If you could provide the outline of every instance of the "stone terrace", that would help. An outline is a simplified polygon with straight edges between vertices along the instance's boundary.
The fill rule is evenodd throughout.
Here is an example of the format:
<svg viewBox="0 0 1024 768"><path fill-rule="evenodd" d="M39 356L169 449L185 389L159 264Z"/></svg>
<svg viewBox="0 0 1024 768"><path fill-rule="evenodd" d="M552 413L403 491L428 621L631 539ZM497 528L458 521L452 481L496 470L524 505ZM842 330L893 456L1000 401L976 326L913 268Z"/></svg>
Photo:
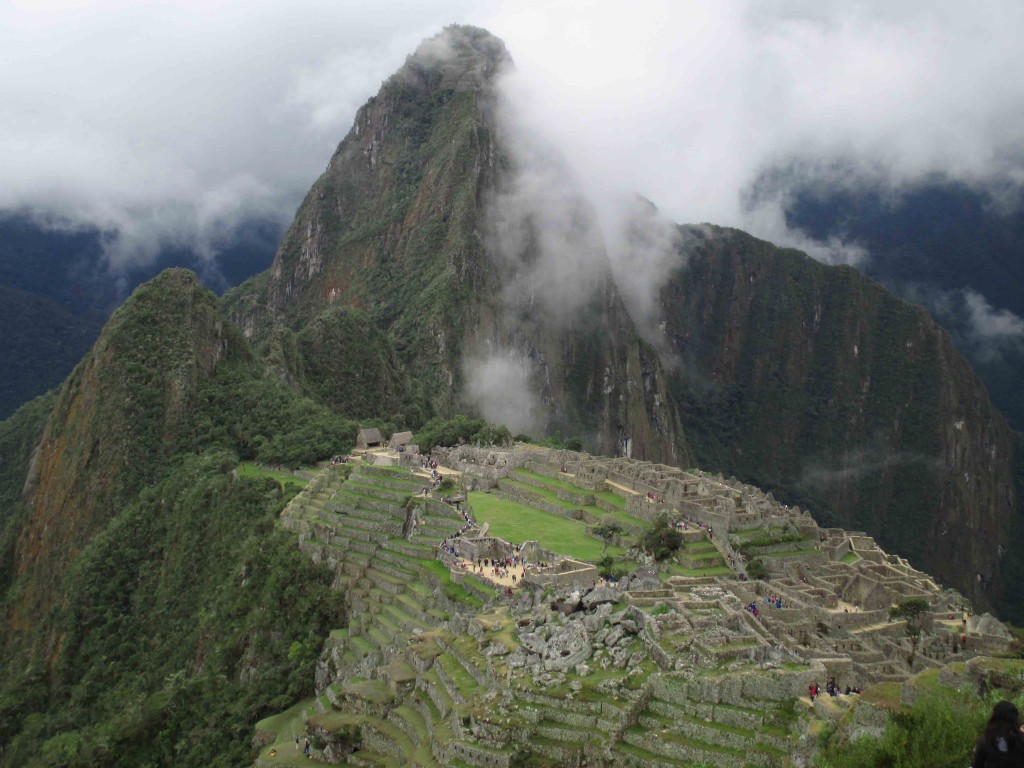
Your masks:
<svg viewBox="0 0 1024 768"><path fill-rule="evenodd" d="M900 558L886 554L865 534L818 527L808 514L778 504L771 495L735 482L654 464L523 446L505 450L464 447L435 451L434 458L463 477L466 490L484 489L587 524L614 518L633 536L662 511L686 529L677 561L661 568L641 567L621 584L592 589L588 581L552 580L506 595L446 557L440 542L460 542L469 553L499 555L512 545L480 534L458 510L433 497L418 496L424 481L406 468L352 464L326 469L282 512L281 525L297 532L303 552L331 566L350 621L327 637L316 675L316 697L262 726L259 767L289 765L295 735L310 733L317 745L317 758L354 765L509 766L517 759L545 759L551 764L691 765L695 762L729 766L773 765L795 749L795 729L808 685L834 676L841 686L905 679L913 672L1005 648L1009 635L993 618L968 616L970 605ZM904 623L888 621L888 607L908 597L925 597L934 609L911 671ZM754 559L765 565L768 580L738 578ZM814 704L835 717L849 704L843 696ZM557 552L532 555L557 563Z"/></svg>

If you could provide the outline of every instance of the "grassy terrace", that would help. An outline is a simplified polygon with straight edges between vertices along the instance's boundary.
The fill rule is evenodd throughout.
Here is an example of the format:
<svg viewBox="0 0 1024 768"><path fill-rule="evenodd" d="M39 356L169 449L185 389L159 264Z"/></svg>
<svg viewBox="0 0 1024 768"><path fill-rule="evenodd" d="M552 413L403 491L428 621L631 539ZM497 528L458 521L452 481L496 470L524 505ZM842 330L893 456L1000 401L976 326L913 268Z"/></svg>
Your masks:
<svg viewBox="0 0 1024 768"><path fill-rule="evenodd" d="M659 566L660 572L667 576L678 575L691 577L710 576L727 576L732 574L732 570L726 566L720 566L709 568L694 569L685 567L676 563L664 563Z"/></svg>
<svg viewBox="0 0 1024 768"><path fill-rule="evenodd" d="M516 469L511 472L511 478L529 478L537 482L542 482L547 488L558 489L584 495L590 495L603 500L614 506L620 511L625 512L626 506L626 499L610 491L590 491L580 488L572 483L558 478L553 478L525 469ZM638 525L644 522L633 518Z"/></svg>
<svg viewBox="0 0 1024 768"><path fill-rule="evenodd" d="M299 487L304 487L308 484L308 480L290 472L275 470L266 468L259 465L254 462L241 462L236 466L235 470L240 477L253 478L269 478L277 481L283 489L286 483L292 483ZM314 467L307 470L313 472L318 471Z"/></svg>
<svg viewBox="0 0 1024 768"><path fill-rule="evenodd" d="M553 479L528 470L518 469L513 471L508 479L503 480L501 484L533 494L552 504L568 510L583 510L594 519L618 523L628 528L641 528L647 526L646 522L625 512L625 500L609 491L592 493L563 480ZM580 505L560 499L557 495L557 489L583 495L591 495L597 498L608 499L618 508L613 511L609 511L595 505ZM544 488L525 482L526 478L542 483Z"/></svg>
<svg viewBox="0 0 1024 768"><path fill-rule="evenodd" d="M534 486L524 482L509 479L505 479L500 482L499 487L508 487L536 495L553 505L569 510L576 510L578 509L587 510L593 513L600 512L599 508L592 506L587 506L570 502L559 498L554 490L550 488Z"/></svg>
<svg viewBox="0 0 1024 768"><path fill-rule="evenodd" d="M470 492L469 501L478 522L490 524L490 533L514 544L536 539L543 548L577 559L593 562L601 558L604 547L603 542L586 534L586 524L543 511L527 505L482 492ZM615 555L623 552L622 548L608 547L608 553Z"/></svg>
<svg viewBox="0 0 1024 768"><path fill-rule="evenodd" d="M707 552L718 552L716 545L712 541L706 540L693 542L688 542L684 544L683 549L687 554L694 555Z"/></svg>

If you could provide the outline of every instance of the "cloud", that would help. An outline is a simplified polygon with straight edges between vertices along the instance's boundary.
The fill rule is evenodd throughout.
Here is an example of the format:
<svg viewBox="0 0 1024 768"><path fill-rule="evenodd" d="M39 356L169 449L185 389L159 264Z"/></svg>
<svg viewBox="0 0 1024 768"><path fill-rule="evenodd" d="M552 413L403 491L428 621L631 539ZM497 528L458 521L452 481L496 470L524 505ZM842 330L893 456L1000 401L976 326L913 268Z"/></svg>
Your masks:
<svg viewBox="0 0 1024 768"><path fill-rule="evenodd" d="M506 303L523 314L532 314L539 308L547 322L558 324L571 322L604 282L611 278L611 268L594 206L577 179L566 165L559 149L551 145L534 124L521 120L515 74L510 72L504 79L505 86L496 113L503 164L508 164L507 172L500 175L499 186L485 203L484 233L488 249L502 273L502 283Z"/></svg>
<svg viewBox="0 0 1024 768"><path fill-rule="evenodd" d="M244 220L259 218L286 223L350 126L355 112L423 38L465 13L468 2L440 2L418 7L388 1L379 5L302 0L292 3L258 0L244 4L213 0L135 4L117 0L81 4L65 0L26 0L0 5L0 47L6 54L0 75L0 167L4 168L0 208L27 210L56 223L97 226L108 233L108 255L115 265L149 260L164 246L183 246L208 255ZM401 4L401 24L392 21Z"/></svg>
<svg viewBox="0 0 1024 768"><path fill-rule="evenodd" d="M562 158L573 190L583 190L617 275L637 276L636 296L663 276L667 263L661 247L629 251L629 221L617 223L637 193L650 200L672 221L732 225L784 244L795 245L826 261L856 261L864 256L855 243L817 243L787 227L784 212L790 190L815 184L883 187L896 193L936 174L998 192L1017 202L1024 179L1024 80L1014 77L1024 4L997 0L981 8L950 0L824 4L801 0L586 2L579 0L440 0L424 3L255 0L244 4L217 0L145 3L107 0L83 4L65 0L15 0L0 6L0 166L5 169L0 208L26 208L66 222L95 224L112 233L110 256L117 262L143 260L167 243L210 252L236 223L258 215L286 222L349 128L356 110L424 39L453 21L483 25L504 39L519 71L519 121ZM788 173L783 186L758 187L759 180L781 168ZM555 197L570 217L570 196Z"/></svg>
<svg viewBox="0 0 1024 768"><path fill-rule="evenodd" d="M1020 351L1024 350L1024 319L1005 309L994 309L985 298L974 290L966 289L963 294L968 316L968 327L967 334L975 356L983 362L991 362L1001 358L1004 350L1011 348Z"/></svg>
<svg viewBox="0 0 1024 768"><path fill-rule="evenodd" d="M519 99L520 120L533 122L551 144L564 150L571 173L596 196L642 194L674 221L735 225L782 244L800 247L826 262L857 262L866 255L857 243L816 242L786 226L784 212L791 190L814 184L881 187L896 192L937 174L974 185L1016 189L1024 178L1024 81L1007 75L1015 69L1016 31L1024 25L1024 6L1007 1L987 6L985 12L954 2L820 4L807 2L652 2L628 6L558 1L502 6L492 27L505 38L530 96ZM785 184L768 197L751 194L766 174L785 169Z"/></svg>
<svg viewBox="0 0 1024 768"><path fill-rule="evenodd" d="M534 434L540 424L539 407L532 392L529 380L530 361L513 351L492 351L480 357L467 357L464 366L466 381L466 397L488 422L506 425L513 434Z"/></svg>
<svg viewBox="0 0 1024 768"><path fill-rule="evenodd" d="M970 287L952 291L947 291L928 284L918 283L899 286L901 296L907 300L922 305L951 332L957 345L973 363L988 364L1004 362L1007 355L1016 356L1024 354L1024 319L1007 309L993 307L982 294Z"/></svg>
<svg viewBox="0 0 1024 768"><path fill-rule="evenodd" d="M801 471L800 485L820 491L827 490L831 487L859 481L866 477L887 472L896 467L913 464L927 464L930 459L921 455L903 451L888 455L881 449L867 449L859 448L843 452L841 457L833 461L824 462L815 460L807 461Z"/></svg>

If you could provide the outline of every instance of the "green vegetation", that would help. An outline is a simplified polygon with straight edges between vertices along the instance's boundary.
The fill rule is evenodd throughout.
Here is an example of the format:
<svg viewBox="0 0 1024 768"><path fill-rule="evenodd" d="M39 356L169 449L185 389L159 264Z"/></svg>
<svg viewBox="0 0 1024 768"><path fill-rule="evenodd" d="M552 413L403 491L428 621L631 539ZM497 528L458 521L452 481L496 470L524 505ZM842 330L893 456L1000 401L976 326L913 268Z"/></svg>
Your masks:
<svg viewBox="0 0 1024 768"><path fill-rule="evenodd" d="M564 438L557 434L540 439L537 439L525 434L518 434L513 437L516 442L522 442L550 448L562 449L579 452L583 451L583 444L581 439L577 437Z"/></svg>
<svg viewBox="0 0 1024 768"><path fill-rule="evenodd" d="M604 548L603 552L606 552L608 547L617 537L623 533L623 527L616 523L603 523L593 527L592 532L600 538L604 543Z"/></svg>
<svg viewBox="0 0 1024 768"><path fill-rule="evenodd" d="M890 608L889 613L890 618L905 620L905 628L907 636L911 643L911 652L907 662L912 666L922 630L926 621L929 617L930 606L927 600L920 598L909 598Z"/></svg>
<svg viewBox="0 0 1024 768"><path fill-rule="evenodd" d="M186 444L217 445L235 451L243 459L254 459L262 465L294 468L311 465L332 455L347 453L354 444L358 424L344 419L324 406L300 396L281 382L265 378L249 363L239 362L222 366L199 394L196 409L189 422L189 430L183 440Z"/></svg>
<svg viewBox="0 0 1024 768"><path fill-rule="evenodd" d="M307 485L309 481L305 478L295 474L267 468L252 462L240 462L235 470L240 477L251 478L268 478L274 480L289 498Z"/></svg>
<svg viewBox="0 0 1024 768"><path fill-rule="evenodd" d="M64 642L50 686L41 685L37 667L7 669L0 710L8 745L1 764L50 766L125 765L240 765L249 759L245 733L252 722L311 693L314 667L324 634L341 620L328 593L330 574L299 553L292 535L275 529L274 519L284 500L277 481L231 477L232 458L216 452L188 459L119 514L85 549L66 578L69 609L62 627Z"/></svg>
<svg viewBox="0 0 1024 768"><path fill-rule="evenodd" d="M866 736L855 741L847 740L846 731L833 729L825 734L816 767L822 768L961 768L969 763L975 744L991 711L992 704L1004 695L1000 693L984 699L962 695L948 689L936 689L920 698L910 707L894 709L881 737ZM1019 707L1024 706L1024 697L1018 696L1015 702Z"/></svg>
<svg viewBox="0 0 1024 768"><path fill-rule="evenodd" d="M494 535L516 543L535 539L543 548L578 559L597 563L605 550L602 542L586 534L586 526L581 522L569 519L491 494L480 492L470 492L469 501L478 522L490 524L490 532ZM619 554L622 550L616 547L607 547L608 552Z"/></svg>
<svg viewBox="0 0 1024 768"><path fill-rule="evenodd" d="M749 579L758 580L762 580L767 578L768 572L764 562L760 558L756 558L747 562L746 573Z"/></svg>
<svg viewBox="0 0 1024 768"><path fill-rule="evenodd" d="M644 534L641 540L641 546L657 560L665 560L677 551L682 544L683 538L681 533L669 520L667 514L661 513Z"/></svg>
<svg viewBox="0 0 1024 768"><path fill-rule="evenodd" d="M248 735L254 721L311 693L314 665L327 630L343 621L327 591L331 576L298 551L294 535L275 529L277 514L302 480L286 473L276 478L248 463L235 474L239 456L266 465L303 466L349 448L356 425L262 373L237 332L220 324L212 297L187 273L172 270L138 290L110 321L95 352L85 358L59 393L32 402L0 427L0 492L4 501L2 576L5 616L24 615L30 621L7 635L0 675L0 766L171 765L233 766L249 762ZM48 412L60 476L44 464L35 484L76 511L58 527L74 538L73 545L40 555L22 575L9 570L27 512L20 503L30 455Z"/></svg>
<svg viewBox="0 0 1024 768"><path fill-rule="evenodd" d="M235 470L239 476L250 478L263 477L272 479L278 482L282 487L287 484L292 483L304 487L308 484L308 480L294 473L271 469L264 467L253 462L240 462L237 466ZM315 467L309 471L317 471Z"/></svg>
<svg viewBox="0 0 1024 768"><path fill-rule="evenodd" d="M364 312L340 307L333 307L319 314L296 335L295 342L301 373L302 389L340 415L355 419L385 419L416 428L423 424L431 408L429 402L412 394L412 386L385 333L376 326Z"/></svg>
<svg viewBox="0 0 1024 768"><path fill-rule="evenodd" d="M421 452L428 453L436 446L453 446L462 443L508 446L511 442L511 436L507 427L490 424L481 419L474 419L458 415L449 420L433 419L414 435L413 442L420 447Z"/></svg>

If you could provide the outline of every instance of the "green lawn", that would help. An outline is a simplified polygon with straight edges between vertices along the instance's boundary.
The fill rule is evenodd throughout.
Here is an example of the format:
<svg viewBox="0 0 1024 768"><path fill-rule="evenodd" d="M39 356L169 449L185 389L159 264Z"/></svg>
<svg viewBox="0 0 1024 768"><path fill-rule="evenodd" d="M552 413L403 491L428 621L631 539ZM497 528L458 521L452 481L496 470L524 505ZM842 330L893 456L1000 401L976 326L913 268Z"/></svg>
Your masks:
<svg viewBox="0 0 1024 768"><path fill-rule="evenodd" d="M546 486L553 489L557 488L563 490L575 493L584 494L590 494L590 492L576 486L570 482L563 480L549 477L527 469L520 468L512 470L511 474L513 478L529 478L540 482Z"/></svg>
<svg viewBox="0 0 1024 768"><path fill-rule="evenodd" d="M236 466L235 470L240 477L248 477L257 478L264 477L276 480L283 486L287 483L293 483L300 487L304 487L308 484L308 480L288 472L269 469L261 466L253 462L241 462ZM315 468L310 468L309 471L315 471Z"/></svg>
<svg viewBox="0 0 1024 768"><path fill-rule="evenodd" d="M549 503L567 510L582 510L596 520L616 522L630 528L643 528L647 525L644 521L634 517L623 511L607 511L595 505L579 505L558 498L554 486L542 488L509 478L502 481L501 485L534 494ZM573 489L577 493L589 493L562 481L553 481L535 473L529 473L524 470L519 470L520 474L530 474L540 479L554 483L559 483Z"/></svg>
<svg viewBox="0 0 1024 768"><path fill-rule="evenodd" d="M625 512L626 508L626 498L623 497L609 490L597 491L593 492L595 498L601 499L616 507L620 511Z"/></svg>
<svg viewBox="0 0 1024 768"><path fill-rule="evenodd" d="M559 516L510 500L502 499L495 495L482 492L471 492L468 497L478 523L490 523L489 533L515 544L534 539L545 549L577 559L592 562L601 558L604 546L602 541L588 535L584 523ZM608 554L621 554L623 550L617 547L608 547Z"/></svg>

